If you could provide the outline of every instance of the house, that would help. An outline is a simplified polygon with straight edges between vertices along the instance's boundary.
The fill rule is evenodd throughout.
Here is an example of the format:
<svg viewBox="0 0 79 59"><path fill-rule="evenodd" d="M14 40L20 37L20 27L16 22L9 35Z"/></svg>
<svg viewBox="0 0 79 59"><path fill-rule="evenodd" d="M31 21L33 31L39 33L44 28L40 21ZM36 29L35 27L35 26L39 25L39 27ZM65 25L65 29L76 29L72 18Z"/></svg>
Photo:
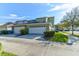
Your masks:
<svg viewBox="0 0 79 59"><path fill-rule="evenodd" d="M39 17L41 18L37 18L33 20L25 20L17 21L13 24L7 25L7 28L11 28L14 32L14 34L20 34L20 30L26 28L30 29L29 30L29 34L42 34L46 31L50 30L51 31L53 27L54 23L54 17Z"/></svg>
<svg viewBox="0 0 79 59"><path fill-rule="evenodd" d="M11 22L8 22L2 25L0 25L0 31L5 30L11 30L13 29L9 26L13 26L15 24Z"/></svg>

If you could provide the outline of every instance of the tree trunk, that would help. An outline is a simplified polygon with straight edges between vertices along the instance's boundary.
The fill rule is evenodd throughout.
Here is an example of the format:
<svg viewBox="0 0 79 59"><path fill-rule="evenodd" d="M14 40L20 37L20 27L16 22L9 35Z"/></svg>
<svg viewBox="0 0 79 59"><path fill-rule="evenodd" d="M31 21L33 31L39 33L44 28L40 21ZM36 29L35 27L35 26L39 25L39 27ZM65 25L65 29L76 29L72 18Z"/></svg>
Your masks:
<svg viewBox="0 0 79 59"><path fill-rule="evenodd" d="M74 20L75 16L72 20L72 35L74 35Z"/></svg>
<svg viewBox="0 0 79 59"><path fill-rule="evenodd" d="M72 35L74 35L74 31L73 26L72 24Z"/></svg>

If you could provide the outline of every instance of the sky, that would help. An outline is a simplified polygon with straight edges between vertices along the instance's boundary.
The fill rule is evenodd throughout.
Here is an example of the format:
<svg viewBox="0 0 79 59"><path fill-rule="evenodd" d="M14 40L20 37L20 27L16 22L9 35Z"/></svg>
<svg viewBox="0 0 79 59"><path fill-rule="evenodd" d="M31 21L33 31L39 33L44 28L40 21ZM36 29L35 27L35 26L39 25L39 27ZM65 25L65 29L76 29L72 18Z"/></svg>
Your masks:
<svg viewBox="0 0 79 59"><path fill-rule="evenodd" d="M18 20L30 20L40 17L50 16L54 16L55 17L54 21L55 19L55 24L59 23L62 19L62 18L65 14L65 13L70 11L74 8L78 6L79 6L79 4L75 3L74 4L70 3L0 3L0 25L5 23L8 22L14 22Z"/></svg>

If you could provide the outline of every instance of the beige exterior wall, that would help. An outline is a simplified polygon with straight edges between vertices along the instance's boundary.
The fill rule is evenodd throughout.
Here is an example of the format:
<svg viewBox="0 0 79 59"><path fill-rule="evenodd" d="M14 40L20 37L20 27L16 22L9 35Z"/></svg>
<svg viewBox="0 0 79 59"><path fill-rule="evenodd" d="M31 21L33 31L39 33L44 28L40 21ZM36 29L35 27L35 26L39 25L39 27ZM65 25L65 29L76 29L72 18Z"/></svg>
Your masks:
<svg viewBox="0 0 79 59"><path fill-rule="evenodd" d="M5 26L0 26L0 31L5 30L7 30L7 27Z"/></svg>

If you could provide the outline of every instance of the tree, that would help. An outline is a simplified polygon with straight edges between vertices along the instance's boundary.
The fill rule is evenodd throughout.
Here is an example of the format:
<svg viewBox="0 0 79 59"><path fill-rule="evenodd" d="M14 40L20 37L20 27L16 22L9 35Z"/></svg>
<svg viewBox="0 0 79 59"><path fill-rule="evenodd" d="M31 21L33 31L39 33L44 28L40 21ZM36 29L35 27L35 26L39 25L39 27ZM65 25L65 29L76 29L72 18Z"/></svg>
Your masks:
<svg viewBox="0 0 79 59"><path fill-rule="evenodd" d="M79 7L77 7L73 9L69 12L67 13L66 14L63 19L64 19L70 22L71 27L72 31L72 36L74 33L74 28L75 20L78 20L79 18Z"/></svg>
<svg viewBox="0 0 79 59"><path fill-rule="evenodd" d="M56 24L55 27L56 30L58 31L62 30L60 31L64 30L64 28L63 24Z"/></svg>
<svg viewBox="0 0 79 59"><path fill-rule="evenodd" d="M61 23L64 28L65 29L69 30L70 29L69 25L70 27L70 22L68 20L64 20L62 21L61 22Z"/></svg>

